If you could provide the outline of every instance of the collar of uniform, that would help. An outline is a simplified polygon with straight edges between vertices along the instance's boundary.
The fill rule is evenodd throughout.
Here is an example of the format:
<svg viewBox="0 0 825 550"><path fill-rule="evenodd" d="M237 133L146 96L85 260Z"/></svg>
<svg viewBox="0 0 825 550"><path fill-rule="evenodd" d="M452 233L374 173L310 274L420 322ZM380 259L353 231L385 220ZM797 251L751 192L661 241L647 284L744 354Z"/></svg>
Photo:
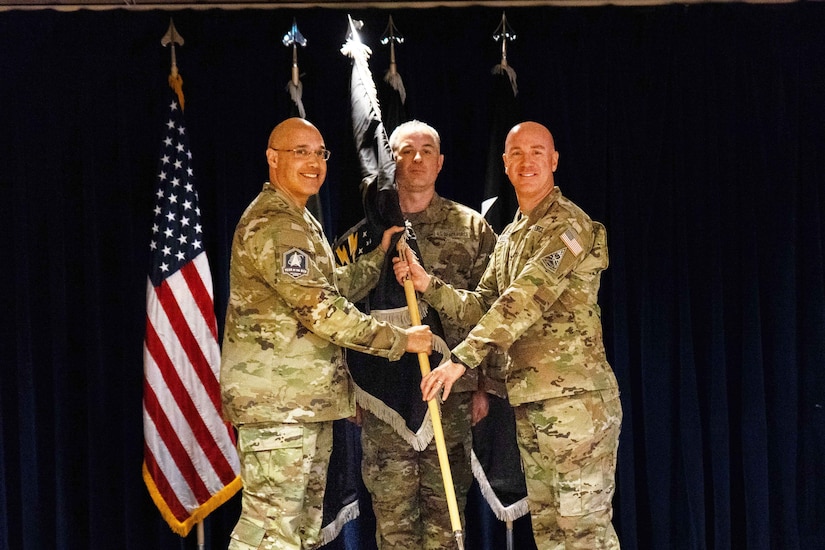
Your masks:
<svg viewBox="0 0 825 550"><path fill-rule="evenodd" d="M438 223L445 220L447 216L447 208L446 210L447 201L441 197L435 192L430 203L425 209L419 212L411 213L405 213L403 216L413 224L427 224Z"/></svg>
<svg viewBox="0 0 825 550"><path fill-rule="evenodd" d="M528 225L532 225L542 218L552 206L555 203L562 197L561 188L554 186L550 193L537 204L530 213L528 217Z"/></svg>
<svg viewBox="0 0 825 550"><path fill-rule="evenodd" d="M262 193L271 193L272 199L281 204L290 210L291 210L303 218L303 212L308 209L304 208L301 208L296 204L281 190L267 181L263 186Z"/></svg>

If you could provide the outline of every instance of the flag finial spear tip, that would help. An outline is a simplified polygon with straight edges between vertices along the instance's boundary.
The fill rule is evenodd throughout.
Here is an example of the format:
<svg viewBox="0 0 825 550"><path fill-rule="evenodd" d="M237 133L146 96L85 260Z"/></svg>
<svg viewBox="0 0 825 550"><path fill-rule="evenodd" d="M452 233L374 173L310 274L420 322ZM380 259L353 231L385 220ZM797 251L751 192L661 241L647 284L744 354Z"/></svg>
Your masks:
<svg viewBox="0 0 825 550"><path fill-rule="evenodd" d="M508 67L507 58L507 42L516 40L517 37L515 33L508 23L506 18L506 14L503 10L501 21L499 25L494 32L493 38L496 42L501 41L501 67Z"/></svg>
<svg viewBox="0 0 825 550"><path fill-rule="evenodd" d="M399 33L397 28L394 23L392 16L390 14L388 24L383 33L381 37L380 41L382 45L386 45L388 43L392 44L393 43L402 44L404 41L404 37Z"/></svg>
<svg viewBox="0 0 825 550"><path fill-rule="evenodd" d="M184 40L175 28L174 23L172 18L170 18L170 23L168 28L165 34L161 39L161 43L164 47L171 43L181 45L181 47L184 43Z"/></svg>
<svg viewBox="0 0 825 550"><path fill-rule="evenodd" d="M300 32L297 26L297 22L294 17L291 28L284 36L282 40L283 44L287 47L292 46L292 74L291 81L292 85L297 87L299 84L299 72L298 65L297 46L305 47L307 43L306 39Z"/></svg>
<svg viewBox="0 0 825 550"><path fill-rule="evenodd" d="M402 44L404 41L404 37L399 32L393 21L392 15L389 16L388 24L383 33L380 39L380 44L385 45L389 43L390 47L390 63L389 74L393 76L397 74L397 67L395 53L395 44Z"/></svg>
<svg viewBox="0 0 825 550"><path fill-rule="evenodd" d="M161 40L161 44L165 47L171 43L171 72L173 75L177 75L178 70L176 62L176 55L175 46L176 44L181 46L185 43L183 37L179 34L174 25L173 19L170 17L170 23L168 28Z"/></svg>
<svg viewBox="0 0 825 550"><path fill-rule="evenodd" d="M182 79L179 74L176 59L175 45L184 45L184 39L177 31L174 25L172 17L170 19L170 24L165 35L161 38L161 43L164 47L171 44L171 70L168 78L169 84L175 91L178 97L182 110L184 107L185 101L182 89Z"/></svg>
<svg viewBox="0 0 825 550"><path fill-rule="evenodd" d="M299 45L305 48L307 41L300 32L297 26L297 22L295 18L293 18L293 22L290 31L286 33L282 39L284 46L292 46Z"/></svg>

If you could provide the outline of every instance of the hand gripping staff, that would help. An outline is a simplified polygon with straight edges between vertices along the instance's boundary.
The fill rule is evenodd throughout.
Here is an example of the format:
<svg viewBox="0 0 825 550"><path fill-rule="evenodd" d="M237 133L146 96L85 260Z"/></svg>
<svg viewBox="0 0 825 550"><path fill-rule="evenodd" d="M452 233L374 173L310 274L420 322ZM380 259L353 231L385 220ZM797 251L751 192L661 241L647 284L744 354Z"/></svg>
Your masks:
<svg viewBox="0 0 825 550"><path fill-rule="evenodd" d="M447 500L452 529L459 550L464 550L463 534L452 476L448 456L438 403L435 398L428 401L428 410L430 414L440 467ZM404 289L412 326L421 325L421 318L415 289L412 281L408 275L404 281ZM422 378L429 374L431 370L428 353L418 352L418 357ZM407 262L407 253L411 251L406 242L406 237L401 237L396 248L402 261Z"/></svg>

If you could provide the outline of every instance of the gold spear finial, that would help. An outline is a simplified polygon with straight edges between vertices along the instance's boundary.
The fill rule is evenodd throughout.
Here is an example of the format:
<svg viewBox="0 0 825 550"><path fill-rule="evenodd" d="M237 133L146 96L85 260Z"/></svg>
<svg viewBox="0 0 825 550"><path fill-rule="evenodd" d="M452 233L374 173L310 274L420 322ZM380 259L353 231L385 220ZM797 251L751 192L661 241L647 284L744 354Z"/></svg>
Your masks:
<svg viewBox="0 0 825 550"><path fill-rule="evenodd" d="M184 44L184 40L177 31L174 25L172 18L170 18L170 24L167 31L160 41L164 47L171 44L171 70L168 79L169 85L176 93L182 111L184 108L184 96L182 88L183 83L182 78L179 73L176 61L175 43L182 46Z"/></svg>

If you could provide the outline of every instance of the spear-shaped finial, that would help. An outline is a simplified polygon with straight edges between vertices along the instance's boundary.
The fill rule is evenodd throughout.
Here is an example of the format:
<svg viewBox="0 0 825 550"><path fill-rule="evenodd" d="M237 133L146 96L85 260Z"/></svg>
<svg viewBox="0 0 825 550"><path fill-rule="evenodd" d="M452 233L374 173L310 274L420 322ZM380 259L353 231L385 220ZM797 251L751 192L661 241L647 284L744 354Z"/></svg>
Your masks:
<svg viewBox="0 0 825 550"><path fill-rule="evenodd" d="M398 91L402 104L405 103L406 93L400 74L398 74L395 53L395 44L403 44L404 38L398 31L393 20L392 15L390 15L387 27L381 37L380 41L382 45L390 44L390 65L388 70L383 79L394 89Z"/></svg>
<svg viewBox="0 0 825 550"><path fill-rule="evenodd" d="M291 79L287 86L291 98L296 105L302 118L306 116L304 107L302 103L302 84L299 78L299 72L297 56L297 46L306 47L307 41L303 36L298 29L296 20L293 19L292 27L284 36L282 40L286 47L292 46L292 66Z"/></svg>
<svg viewBox="0 0 825 550"><path fill-rule="evenodd" d="M172 18L170 18L170 24L167 31L160 41L163 47L171 44L171 70L168 79L169 84L176 93L182 110L184 109L184 97L182 87L182 79L178 71L176 60L175 44L184 45L184 40L177 31L174 25Z"/></svg>
<svg viewBox="0 0 825 550"><path fill-rule="evenodd" d="M381 37L380 41L382 45L390 44L390 71L394 73L396 69L395 48L395 44L401 44L404 42L404 38L398 31L393 21L392 15L390 15L387 27Z"/></svg>
<svg viewBox="0 0 825 550"><path fill-rule="evenodd" d="M493 39L497 42L501 41L501 61L493 69L493 74L500 74L505 71L508 74L513 90L514 95L517 95L516 73L509 65L507 59L507 42L516 40L516 35L510 26L507 21L505 12L502 12L502 16L500 24L494 32Z"/></svg>

